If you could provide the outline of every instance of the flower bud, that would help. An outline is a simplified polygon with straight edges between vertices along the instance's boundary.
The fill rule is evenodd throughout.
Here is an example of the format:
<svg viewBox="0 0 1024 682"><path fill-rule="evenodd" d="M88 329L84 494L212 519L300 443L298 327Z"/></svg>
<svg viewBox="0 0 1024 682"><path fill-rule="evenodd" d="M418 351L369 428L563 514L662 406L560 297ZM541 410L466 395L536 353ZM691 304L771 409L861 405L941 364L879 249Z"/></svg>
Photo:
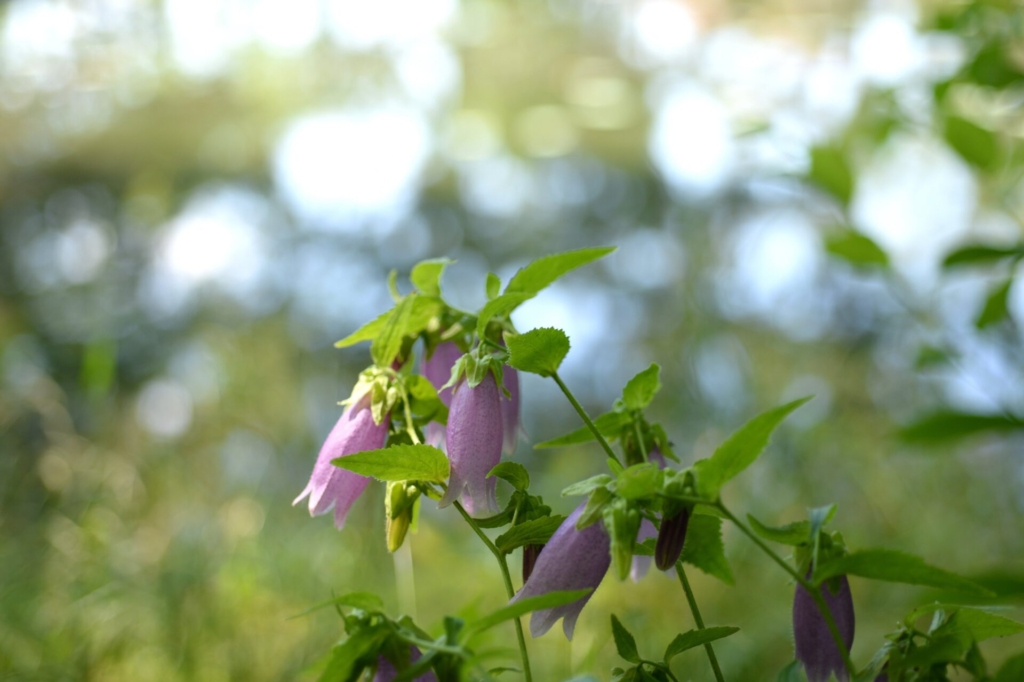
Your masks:
<svg viewBox="0 0 1024 682"><path fill-rule="evenodd" d="M371 396L367 393L354 404L347 407L328 436L320 451L307 486L293 502L293 506L309 495L309 509L311 516L318 516L334 508L335 525L339 530L343 528L349 510L368 485L370 479L332 465L331 460L359 452L383 448L386 441L390 415L384 414L379 424L375 422L371 409Z"/></svg>
<svg viewBox="0 0 1024 682"><path fill-rule="evenodd" d="M503 394L501 402L503 424L503 453L507 455L513 454L517 448L520 425L520 403L518 371L507 365L503 369L503 383L505 388L510 393L507 399Z"/></svg>
<svg viewBox="0 0 1024 682"><path fill-rule="evenodd" d="M546 633L559 618L563 618L563 632L571 641L578 616L607 572L611 561L609 553L610 539L602 523L595 523L581 530L575 527L587 503L579 506L559 527L537 558L534 568L528 580L510 602L558 591L590 589L591 593L572 603L553 608L535 611L531 617L530 629L533 636L538 637Z"/></svg>
<svg viewBox="0 0 1024 682"><path fill-rule="evenodd" d="M494 513L498 511L496 496L496 479L486 476L500 461L503 442L503 432L499 390L493 373L487 372L480 384L471 387L467 381L460 382L455 389L448 418L446 435L450 468L450 478L447 490L438 506L445 507L461 496L469 514Z"/></svg>
<svg viewBox="0 0 1024 682"><path fill-rule="evenodd" d="M676 564L684 547L690 515L690 510L684 507L671 518L663 518L655 547L655 564L659 570L669 570Z"/></svg>
<svg viewBox="0 0 1024 682"><path fill-rule="evenodd" d="M625 505L616 504L609 507L604 514L605 524L611 538L611 555L616 574L621 581L629 575L632 566L633 551L640 526L641 517L638 511Z"/></svg>
<svg viewBox="0 0 1024 682"><path fill-rule="evenodd" d="M419 491L403 482L389 482L385 498L386 516L386 531L387 547L389 552L396 552L401 546L412 521L415 500L419 497Z"/></svg>
<svg viewBox="0 0 1024 682"><path fill-rule="evenodd" d="M454 342L442 342L435 347L429 357L424 357L421 363L421 373L438 391L438 397L446 407L450 407L452 400L452 387L441 389L450 379L453 366L463 353ZM443 449L445 445L445 426L431 421L426 428L425 438L427 443Z"/></svg>
<svg viewBox="0 0 1024 682"><path fill-rule="evenodd" d="M398 673L393 664L384 655L378 656L376 675L372 678L372 682L392 682ZM428 671L416 678L414 682L437 682L437 678L432 669ZM416 646L410 646L410 664L418 661L421 657L421 652Z"/></svg>
<svg viewBox="0 0 1024 682"><path fill-rule="evenodd" d="M850 682L843 656L836 646L825 620L810 593L798 584L795 594L793 608L793 623L796 657L803 665L809 682L827 682L832 674L841 682ZM852 599L846 575L827 581L819 588L832 615L847 652L853 644L855 623ZM834 592L830 587L830 582L838 587Z"/></svg>
<svg viewBox="0 0 1024 682"><path fill-rule="evenodd" d="M522 556L522 580L524 584L526 583L532 573L538 557L546 545L540 544L530 544L523 547Z"/></svg>

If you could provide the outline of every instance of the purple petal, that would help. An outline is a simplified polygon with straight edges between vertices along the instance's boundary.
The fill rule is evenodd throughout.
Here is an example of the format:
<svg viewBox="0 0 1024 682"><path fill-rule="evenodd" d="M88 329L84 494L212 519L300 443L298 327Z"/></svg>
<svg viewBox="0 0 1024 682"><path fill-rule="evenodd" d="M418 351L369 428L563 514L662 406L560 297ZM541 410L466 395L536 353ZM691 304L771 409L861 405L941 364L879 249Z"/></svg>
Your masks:
<svg viewBox="0 0 1024 682"><path fill-rule="evenodd" d="M488 373L481 383L472 388L465 382L460 383L454 393L448 419L446 438L451 470L451 476L447 490L438 506L443 507L452 503L455 499L465 496L467 505L472 507L473 513L494 513L498 511L495 493L497 481L487 478L487 474L500 462L502 447L502 422L499 391L493 374Z"/></svg>
<svg viewBox="0 0 1024 682"><path fill-rule="evenodd" d="M546 633L559 618L563 618L563 630L568 639L572 638L577 618L608 570L611 560L609 552L610 540L601 522L593 524L582 530L577 530L575 525L585 507L585 503L579 506L560 526L537 558L533 571L526 583L509 603L555 591L590 589L590 593L575 602L551 609L535 611L531 618L531 635L538 637Z"/></svg>
<svg viewBox="0 0 1024 682"><path fill-rule="evenodd" d="M503 425L503 453L510 456L516 451L518 443L518 435L520 427L520 404L519 381L518 373L514 368L506 366L503 371L503 382L510 395L507 399L502 392L501 402Z"/></svg>
<svg viewBox="0 0 1024 682"><path fill-rule="evenodd" d="M849 678L844 663L842 655L838 650L825 621L810 594L801 586L797 586L793 607L793 623L796 657L803 665L809 682L826 682L833 673L840 682L848 682ZM855 620L852 599L846 576L841 576L838 592L833 593L828 587L828 582L822 585L821 590L847 650L853 645Z"/></svg>
<svg viewBox="0 0 1024 682"><path fill-rule="evenodd" d="M648 454L648 461L656 464L660 470L666 468L667 464L666 460L663 454L657 446L653 446Z"/></svg>
<svg viewBox="0 0 1024 682"><path fill-rule="evenodd" d="M372 679L372 682L391 682L398 674L393 664L386 657L382 656L378 656L377 669L376 673ZM437 682L436 676L432 670L429 670L419 677L415 678L415 682ZM416 646L410 646L410 664L418 661L421 657L421 652Z"/></svg>
<svg viewBox="0 0 1024 682"><path fill-rule="evenodd" d="M652 558L649 556L644 556L634 555L632 562L631 577L634 582L638 582L648 573ZM657 537L659 531L650 520L644 518L641 523L637 538L637 543L640 543L647 539Z"/></svg>
<svg viewBox="0 0 1024 682"><path fill-rule="evenodd" d="M452 393L452 387L441 389L450 379L452 367L463 353L455 343L449 342L444 342L435 347L429 358L424 357L421 363L421 373L438 391L439 398L445 406L451 407ZM445 426L431 421L426 428L425 440L427 444L445 450Z"/></svg>

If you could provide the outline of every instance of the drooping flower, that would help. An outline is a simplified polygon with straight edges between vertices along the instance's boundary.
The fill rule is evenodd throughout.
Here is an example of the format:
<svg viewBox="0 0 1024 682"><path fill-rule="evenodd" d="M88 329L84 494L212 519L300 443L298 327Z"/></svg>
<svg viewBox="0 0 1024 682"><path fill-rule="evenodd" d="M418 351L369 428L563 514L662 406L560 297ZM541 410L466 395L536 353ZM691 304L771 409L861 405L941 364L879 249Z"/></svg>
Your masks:
<svg viewBox="0 0 1024 682"><path fill-rule="evenodd" d="M503 431L499 389L493 374L488 372L481 383L472 387L465 381L460 382L455 388L449 413L446 434L450 470L450 478L447 490L440 503L440 507L447 506L460 497L471 515L498 512L496 497L496 478L487 478L487 474L499 463L502 451Z"/></svg>
<svg viewBox="0 0 1024 682"><path fill-rule="evenodd" d="M809 592L797 585L793 607L793 623L796 657L803 665L809 682L827 682L832 674L841 682L848 682L849 678L842 655L832 637L825 620ZM848 652L853 643L855 622L852 598L846 576L839 576L837 591L833 592L826 581L820 589Z"/></svg>
<svg viewBox="0 0 1024 682"><path fill-rule="evenodd" d="M538 637L546 633L559 618L563 618L563 632L571 641L578 616L606 574L611 564L609 535L600 521L580 530L576 529L576 523L585 508L585 503L579 506L559 527L537 558L533 571L528 580L510 602L558 591L590 589L591 593L572 603L549 609L538 610L532 614L530 626L532 636Z"/></svg>
<svg viewBox="0 0 1024 682"><path fill-rule="evenodd" d="M520 427L520 400L518 371L506 365L503 370L503 382L510 395L506 398L503 394L501 402L503 425L503 454L510 455L514 453L518 444L518 435Z"/></svg>
<svg viewBox="0 0 1024 682"><path fill-rule="evenodd" d="M378 657L376 672L371 682L392 682L398 673L393 664L384 655ZM437 682L437 677L431 669L425 673L415 678L415 682ZM416 646L410 646L410 663L414 663L421 658L421 652Z"/></svg>
<svg viewBox="0 0 1024 682"><path fill-rule="evenodd" d="M370 394L366 394L354 404L346 407L321 448L308 483L300 495L293 502L293 506L309 495L309 510L312 517L327 513L333 506L335 523L339 530L343 528L350 509L369 483L370 479L331 465L333 459L364 451L383 448L387 437L389 414L385 416L380 424L375 424L370 407Z"/></svg>
<svg viewBox="0 0 1024 682"><path fill-rule="evenodd" d="M651 564L652 556L634 555L632 561L632 566L630 574L631 578L634 582L639 582L648 572ZM641 543L650 538L658 537L658 530L650 520L643 518L637 538L637 544Z"/></svg>
<svg viewBox="0 0 1024 682"><path fill-rule="evenodd" d="M454 342L442 342L435 347L430 357L424 357L421 363L421 373L438 391L438 397L446 407L450 407L452 400L452 387L441 388L449 381L453 365L464 354ZM426 428L425 438L427 443L443 449L445 445L445 426L431 421Z"/></svg>

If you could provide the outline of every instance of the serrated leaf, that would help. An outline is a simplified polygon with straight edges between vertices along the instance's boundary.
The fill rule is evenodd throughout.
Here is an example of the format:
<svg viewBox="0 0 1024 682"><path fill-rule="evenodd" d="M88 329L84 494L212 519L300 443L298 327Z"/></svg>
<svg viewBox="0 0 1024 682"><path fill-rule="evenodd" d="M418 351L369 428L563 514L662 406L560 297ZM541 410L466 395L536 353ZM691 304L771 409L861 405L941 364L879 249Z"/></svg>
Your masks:
<svg viewBox="0 0 1024 682"><path fill-rule="evenodd" d="M535 294L544 289L560 277L577 268L599 259L615 251L617 247L600 247L583 249L545 256L534 261L522 268L512 277L505 290L506 294L520 292Z"/></svg>
<svg viewBox="0 0 1024 682"><path fill-rule="evenodd" d="M1013 282L1013 278L1008 278L1001 284L992 290L987 297L982 310L976 321L976 325L978 329L983 329L1000 322L1007 318L1009 313L1008 308L1008 297Z"/></svg>
<svg viewBox="0 0 1024 682"><path fill-rule="evenodd" d="M997 161L998 147L995 135L991 132L964 118L953 116L947 116L945 123L945 140L967 162L983 170L991 170Z"/></svg>
<svg viewBox="0 0 1024 682"><path fill-rule="evenodd" d="M509 483L518 490L522 491L526 491L530 484L530 480L529 473L523 465L513 462L501 462L489 471L487 477L497 477L502 479Z"/></svg>
<svg viewBox="0 0 1024 682"><path fill-rule="evenodd" d="M378 335L371 345L371 355L378 366L383 367L389 367L400 351L417 294L410 294L398 302Z"/></svg>
<svg viewBox="0 0 1024 682"><path fill-rule="evenodd" d="M446 267L454 262L450 259L442 258L422 261L414 266L410 274L410 279L414 287L424 295L437 297L441 296L440 281Z"/></svg>
<svg viewBox="0 0 1024 682"><path fill-rule="evenodd" d="M351 346L364 341L370 341L374 340L383 328L393 312L393 309L383 313L373 320L364 324L352 333L334 344L336 348L343 348Z"/></svg>
<svg viewBox="0 0 1024 682"><path fill-rule="evenodd" d="M764 539L781 544L792 546L798 546L809 541L811 528L810 522L805 520L790 523L784 526L775 527L767 526L748 513L747 518L754 532Z"/></svg>
<svg viewBox="0 0 1024 682"><path fill-rule="evenodd" d="M484 337L486 328L490 321L496 317L503 318L507 316L524 302L532 298L536 294L524 292L517 293L505 293L487 302L479 312L477 318L477 334L480 338Z"/></svg>
<svg viewBox="0 0 1024 682"><path fill-rule="evenodd" d="M413 296L412 308L405 326L404 334L410 336L415 335L426 329L432 319L442 311L444 304L436 298L421 296ZM377 339L398 307L397 303L395 307L367 323L348 336L335 343L335 347L342 348L351 346L364 341L372 341Z"/></svg>
<svg viewBox="0 0 1024 682"><path fill-rule="evenodd" d="M613 481L612 477L606 474L600 474L590 478L574 483L562 490L561 494L563 497L568 496L579 496L588 494L597 488L604 487Z"/></svg>
<svg viewBox="0 0 1024 682"><path fill-rule="evenodd" d="M721 518L694 513L690 518L684 547L679 559L696 567L705 573L721 580L728 585L734 585L735 581L725 553L721 532Z"/></svg>
<svg viewBox="0 0 1024 682"><path fill-rule="evenodd" d="M932 604L916 610L913 615L916 617L940 610L950 614L949 619L934 631L934 635L947 635L960 637L966 646L973 642L981 642L992 638L1010 636L1024 632L1024 625L1012 619L981 609L957 605Z"/></svg>
<svg viewBox="0 0 1024 682"><path fill-rule="evenodd" d="M612 614L611 619L611 624L613 637L619 656L625 660L638 665L641 661L637 648L635 640L631 633L624 627L616 616Z"/></svg>
<svg viewBox="0 0 1024 682"><path fill-rule="evenodd" d="M493 273L488 273L486 278L485 291L487 299L491 300L495 298L499 295L501 285L501 281L499 277Z"/></svg>
<svg viewBox="0 0 1024 682"><path fill-rule="evenodd" d="M663 471L653 464L648 463L630 466L617 476L615 490L616 494L623 499L634 500L653 497L661 490L664 476Z"/></svg>
<svg viewBox="0 0 1024 682"><path fill-rule="evenodd" d="M1010 416L971 414L944 410L926 416L900 430L900 436L906 441L923 443L940 442L986 432L1004 432L1018 430L1024 428L1024 421Z"/></svg>
<svg viewBox="0 0 1024 682"><path fill-rule="evenodd" d="M382 612L384 609L383 601L377 595L367 592L354 592L332 598L317 604L295 615L290 617L290 619L298 618L307 615L325 607L332 606L337 606L355 608L370 612Z"/></svg>
<svg viewBox="0 0 1024 682"><path fill-rule="evenodd" d="M943 268L950 268L973 265L986 265L1009 258L1019 258L1024 256L1024 244L1012 247L998 247L976 244L962 247L948 254L943 261Z"/></svg>
<svg viewBox="0 0 1024 682"><path fill-rule="evenodd" d="M531 612L544 609L554 608L575 602L591 593L592 589L571 591L556 591L537 596L519 600L495 611L473 622L468 623L465 627L463 641L468 640L472 635L482 632L503 622L514 619Z"/></svg>
<svg viewBox="0 0 1024 682"><path fill-rule="evenodd" d="M889 259L885 251L875 242L867 236L851 230L845 230L839 233L829 236L825 245L826 251L835 256L842 259L855 266L863 268L868 267L888 267Z"/></svg>
<svg viewBox="0 0 1024 682"><path fill-rule="evenodd" d="M809 174L810 180L834 196L844 205L848 204L852 195L854 183L854 178L845 156L841 150L833 147L816 147L811 150L811 164Z"/></svg>
<svg viewBox="0 0 1024 682"><path fill-rule="evenodd" d="M653 362L648 368L635 375L626 385L623 390L622 397L623 403L628 410L643 410L649 405L661 387L660 378L660 366Z"/></svg>
<svg viewBox="0 0 1024 682"><path fill-rule="evenodd" d="M718 626L693 630L677 635L668 646L664 655L664 660L667 666L675 656L688 650L731 635L739 631L739 627L727 626Z"/></svg>
<svg viewBox="0 0 1024 682"><path fill-rule="evenodd" d="M559 515L538 518L518 524L494 540L494 544L501 551L507 554L520 547L533 544L541 545L546 543L559 527L566 517Z"/></svg>
<svg viewBox="0 0 1024 682"><path fill-rule="evenodd" d="M831 559L822 563L814 573L814 581L817 585L832 577L843 575L851 575L881 581L925 586L984 595L992 593L972 581L940 568L930 566L918 557L895 550L876 549L860 551Z"/></svg>
<svg viewBox="0 0 1024 682"><path fill-rule="evenodd" d="M546 377L556 373L562 361L570 350L569 339L562 330L551 328L537 328L522 334L506 334L505 339L506 345L510 353L508 364L516 369Z"/></svg>
<svg viewBox="0 0 1024 682"><path fill-rule="evenodd" d="M333 459L332 464L360 475L374 478L383 481L397 481L414 480L430 482L447 482L449 475L449 466L448 459L442 451L432 446L420 444L398 444L387 448L357 453Z"/></svg>
<svg viewBox="0 0 1024 682"><path fill-rule="evenodd" d="M728 438L715 452L711 458L695 462L694 469L697 475L697 486L701 496L716 500L722 486L752 464L768 444L772 433L790 413L812 398L808 396L794 401L768 411L750 420Z"/></svg>
<svg viewBox="0 0 1024 682"><path fill-rule="evenodd" d="M632 417L625 412L608 412L592 420L594 424L603 436L614 439L627 424L631 423ZM537 444L533 448L540 449L562 447L584 443L596 439L593 432L589 427L585 426L559 437Z"/></svg>

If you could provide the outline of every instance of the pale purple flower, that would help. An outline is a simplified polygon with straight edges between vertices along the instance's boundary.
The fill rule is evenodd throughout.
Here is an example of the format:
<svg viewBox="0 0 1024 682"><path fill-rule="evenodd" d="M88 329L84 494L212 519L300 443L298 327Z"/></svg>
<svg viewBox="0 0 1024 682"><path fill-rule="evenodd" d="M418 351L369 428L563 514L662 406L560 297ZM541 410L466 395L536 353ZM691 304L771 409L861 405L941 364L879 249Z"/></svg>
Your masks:
<svg viewBox="0 0 1024 682"><path fill-rule="evenodd" d="M841 682L848 682L849 678L842 655L831 635L825 620L808 591L798 584L795 594L793 608L793 623L796 657L803 665L809 682L827 682L832 674ZM821 586L820 590L836 624L837 628L848 652L853 643L855 622L853 604L847 576L840 576L838 590L834 593L828 586L828 581Z"/></svg>
<svg viewBox="0 0 1024 682"><path fill-rule="evenodd" d="M578 616L608 571L611 561L610 552L610 537L600 521L580 530L576 529L576 524L585 507L585 503L579 506L559 527L539 555L529 579L509 603L557 591L591 589L590 593L576 601L566 605L533 612L530 625L532 636L538 637L546 633L559 618L563 618L563 632L571 641Z"/></svg>
<svg viewBox="0 0 1024 682"><path fill-rule="evenodd" d="M450 379L453 365L464 354L454 342L442 342L436 346L429 358L424 357L421 363L421 373L438 391L438 397L446 407L450 407L452 400L452 387L441 389ZM431 421L426 428L425 440L429 444L444 449L445 445L445 426Z"/></svg>
<svg viewBox="0 0 1024 682"><path fill-rule="evenodd" d="M500 461L503 443L500 392L493 374L488 372L481 383L472 388L463 380L455 388L447 424L446 436L451 472L447 490L438 506L445 507L461 496L468 512L473 515L480 513L494 513L498 511L496 496L496 478L486 476Z"/></svg>
<svg viewBox="0 0 1024 682"><path fill-rule="evenodd" d="M385 657L382 655L378 657L377 669L376 673L372 679L372 682L391 682L396 677L398 673L393 664ZM437 678L432 670L429 670L416 678L414 682L437 682ZM410 646L410 664L418 661L421 657L421 652L416 646Z"/></svg>
<svg viewBox="0 0 1024 682"><path fill-rule="evenodd" d="M335 524L339 530L343 528L350 509L369 483L370 479L331 465L333 459L364 451L383 448L387 437L389 416L385 416L380 425L375 423L370 408L370 395L366 394L355 404L347 407L328 436L319 453L309 482L300 495L294 500L293 505L297 504L308 495L310 516L318 516L334 508Z"/></svg>
<svg viewBox="0 0 1024 682"><path fill-rule="evenodd" d="M652 560L652 556L634 555L630 575L634 582L638 582L648 573ZM658 530L649 519L644 518L641 523L637 538L637 543L641 543L650 538L654 538L658 536Z"/></svg>
<svg viewBox="0 0 1024 682"><path fill-rule="evenodd" d="M518 372L513 368L506 365L503 370L503 380L504 386L510 394L507 399L503 393L501 402L503 423L503 452L507 455L513 454L517 448L520 425L520 401Z"/></svg>

